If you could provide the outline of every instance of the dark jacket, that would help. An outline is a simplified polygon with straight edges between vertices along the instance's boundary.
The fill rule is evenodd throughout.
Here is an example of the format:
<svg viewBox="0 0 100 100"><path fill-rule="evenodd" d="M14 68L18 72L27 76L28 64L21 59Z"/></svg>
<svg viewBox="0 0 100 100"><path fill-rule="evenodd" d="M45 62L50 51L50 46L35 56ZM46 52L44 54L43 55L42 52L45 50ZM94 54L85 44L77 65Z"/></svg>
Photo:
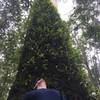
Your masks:
<svg viewBox="0 0 100 100"><path fill-rule="evenodd" d="M64 100L64 99L60 92L56 90L52 89L36 89L38 90L34 90L30 92L26 93L23 99L24 100Z"/></svg>

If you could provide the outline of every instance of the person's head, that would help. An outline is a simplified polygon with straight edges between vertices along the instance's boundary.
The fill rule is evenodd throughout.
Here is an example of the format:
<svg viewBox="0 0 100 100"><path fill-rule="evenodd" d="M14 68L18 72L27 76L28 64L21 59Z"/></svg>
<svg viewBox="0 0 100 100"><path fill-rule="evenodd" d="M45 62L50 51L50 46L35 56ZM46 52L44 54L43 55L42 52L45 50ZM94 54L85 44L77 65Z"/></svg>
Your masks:
<svg viewBox="0 0 100 100"><path fill-rule="evenodd" d="M34 88L39 89L46 89L47 88L46 81L45 80L41 78L41 79L37 81Z"/></svg>

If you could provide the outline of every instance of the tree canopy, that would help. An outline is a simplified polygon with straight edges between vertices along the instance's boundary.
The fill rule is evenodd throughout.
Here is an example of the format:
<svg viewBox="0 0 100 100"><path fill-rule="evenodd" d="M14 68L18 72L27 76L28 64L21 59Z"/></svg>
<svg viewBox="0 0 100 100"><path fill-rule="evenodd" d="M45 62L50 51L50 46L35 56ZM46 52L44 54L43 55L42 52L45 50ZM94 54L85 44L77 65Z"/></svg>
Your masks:
<svg viewBox="0 0 100 100"><path fill-rule="evenodd" d="M89 82L88 80L85 80L87 76L86 75L82 69L81 60L78 50L77 50L73 48L72 47L71 39L69 34L69 30L66 28L67 24L61 20L56 8L54 7L50 1L51 0L35 0L33 3L28 20L26 24L27 28L26 35L23 48L22 51L18 68L18 72L14 83L9 94L8 100L21 100L22 96L27 92L31 90L36 79L41 78L45 78L48 83L49 88L54 88L58 89L63 92L66 97L71 100L75 99L88 100L92 100L91 93L92 93L92 89L88 90L88 86L92 86Z"/></svg>
<svg viewBox="0 0 100 100"><path fill-rule="evenodd" d="M68 23L61 20L57 10L49 0L0 0L0 100L7 100L7 96L9 95L8 100L18 100L27 92L33 89L34 83L36 79L43 77L47 82L49 88L55 88L59 90L64 94L66 98L71 100L76 99L87 100L99 100L100 96L100 90L99 92L100 84L100 56L99 58L100 52L100 22L99 18L100 14L100 0L77 0L74 8L73 13L69 18ZM15 91L19 91L18 95Z"/></svg>

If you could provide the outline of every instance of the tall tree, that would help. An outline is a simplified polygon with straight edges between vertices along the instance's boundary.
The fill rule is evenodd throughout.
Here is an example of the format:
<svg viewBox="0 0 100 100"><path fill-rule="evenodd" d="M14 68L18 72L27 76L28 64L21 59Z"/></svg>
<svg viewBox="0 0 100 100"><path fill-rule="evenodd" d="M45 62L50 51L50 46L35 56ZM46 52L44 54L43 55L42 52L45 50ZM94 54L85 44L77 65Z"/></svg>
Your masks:
<svg viewBox="0 0 100 100"><path fill-rule="evenodd" d="M79 52L73 48L71 42L68 29L66 27L66 23L61 20L58 14L56 9L49 0L34 0L34 2L30 12L30 15L27 22L27 30L23 48L18 68L18 72L16 76L16 80L11 88L9 95L8 100L21 100L23 95L27 92L34 89L33 88L33 87L35 80L41 77L45 78L48 84L49 88L55 88L61 90L69 100L77 99L84 100L92 100L90 97L89 92L87 88L88 84L88 81L84 80L86 79L86 75L82 75L84 74L80 66L81 62L79 54L78 55ZM91 88L90 91L91 93Z"/></svg>

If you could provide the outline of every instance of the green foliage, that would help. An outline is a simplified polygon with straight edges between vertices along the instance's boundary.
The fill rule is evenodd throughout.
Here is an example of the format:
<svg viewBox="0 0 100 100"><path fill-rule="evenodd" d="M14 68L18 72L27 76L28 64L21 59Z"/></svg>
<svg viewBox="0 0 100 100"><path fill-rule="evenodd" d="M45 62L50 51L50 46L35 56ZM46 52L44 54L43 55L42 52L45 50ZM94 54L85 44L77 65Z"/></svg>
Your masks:
<svg viewBox="0 0 100 100"><path fill-rule="evenodd" d="M85 78L83 82L83 78L85 77L83 72L79 70L81 69L81 59L77 50L72 48L71 40L70 37L69 32L65 25L67 25L66 23L61 20L58 14L56 9L49 0L35 0L31 9L29 18L28 19L26 27L27 30L23 48L22 51L18 68L18 72L14 83L9 94L8 100L21 100L22 96L27 92L31 90L32 90L33 84L35 80L42 77L45 78L48 84L49 88L55 88L61 90L69 100L77 99L86 100L92 100L89 95L89 93L87 87L88 81L86 85L85 80Z"/></svg>
<svg viewBox="0 0 100 100"><path fill-rule="evenodd" d="M100 43L99 41L100 39L99 40L100 34L99 36L100 30L100 23L99 18L100 14L99 9L99 5L100 5L98 0L76 0L77 6L75 8L74 12L71 17L72 25L73 25L75 26L74 31L77 31L81 29L83 34L84 37L85 35L85 38L89 40L89 39L93 39L95 43L96 42Z"/></svg>
<svg viewBox="0 0 100 100"><path fill-rule="evenodd" d="M8 95L9 90L13 81L14 81L17 70L18 62L19 62L20 50L21 47L23 42L23 37L24 37L22 33L22 32L19 31L20 26L20 22L22 22L26 15L23 15L23 10L25 11L25 6L24 8L21 6L23 6L25 2L24 1L26 0L1 0L0 3L0 100L6 100ZM21 17L25 16L24 17L24 18ZM21 29L22 31L22 28ZM19 32L16 32L17 31Z"/></svg>
<svg viewBox="0 0 100 100"><path fill-rule="evenodd" d="M95 42L100 42L100 25L92 25L88 26L87 30L87 34L83 34L88 38L93 38Z"/></svg>
<svg viewBox="0 0 100 100"><path fill-rule="evenodd" d="M70 19L69 23L70 21L72 33L71 36L72 34L72 38L74 41L74 45L75 45L80 49L82 54L83 62L88 71L89 75L91 79L91 81L96 87L100 87L100 82L99 78L100 76L99 67L98 69L99 64L96 62L99 61L99 57L96 57L99 55L100 43L100 23L99 18L100 14L99 7L100 4L98 0L76 0L77 5L76 6L74 9L74 13L71 15ZM94 55L90 54L90 50L92 53L93 51L94 53L93 48L95 49L95 53ZM89 63L92 62L92 64Z"/></svg>
<svg viewBox="0 0 100 100"><path fill-rule="evenodd" d="M1 51L1 55L0 56L3 55L0 60L1 60L0 65L0 77L1 75L0 79L1 83L0 81L0 100L6 100L8 95L8 92L10 88L13 81L14 81L16 72L17 72L17 68L19 60L20 52L20 47L17 46L20 45L19 42L19 37L20 37L17 32L13 31L11 31L10 33L9 31L9 35L8 33L4 38L5 41L2 40L1 45L0 43L0 47L2 47L0 51Z"/></svg>

